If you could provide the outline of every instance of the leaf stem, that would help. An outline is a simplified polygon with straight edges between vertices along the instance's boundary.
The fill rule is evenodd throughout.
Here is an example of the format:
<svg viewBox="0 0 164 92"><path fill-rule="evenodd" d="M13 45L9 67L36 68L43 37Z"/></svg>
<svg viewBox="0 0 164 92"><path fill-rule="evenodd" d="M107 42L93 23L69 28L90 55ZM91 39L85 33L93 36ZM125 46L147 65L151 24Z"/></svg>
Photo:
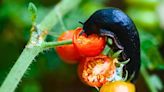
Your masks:
<svg viewBox="0 0 164 92"><path fill-rule="evenodd" d="M148 73L143 65L141 67L141 73L145 81L149 88L151 92L158 92L155 87L154 87L150 81L150 78Z"/></svg>

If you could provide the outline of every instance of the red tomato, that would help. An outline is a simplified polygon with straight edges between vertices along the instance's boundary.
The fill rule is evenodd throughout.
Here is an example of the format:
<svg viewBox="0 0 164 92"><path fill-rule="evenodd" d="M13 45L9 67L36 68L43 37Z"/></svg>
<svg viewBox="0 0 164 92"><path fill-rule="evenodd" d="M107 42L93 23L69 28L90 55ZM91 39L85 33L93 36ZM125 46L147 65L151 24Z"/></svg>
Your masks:
<svg viewBox="0 0 164 92"><path fill-rule="evenodd" d="M89 85L90 86L95 87L99 87L103 85L103 84L107 82L107 78L113 77L111 76L113 75L116 68L115 64L116 63L112 62L112 59L108 57L103 55L98 55L100 56L90 57L86 57L82 59L78 67L78 74L80 78L84 83Z"/></svg>
<svg viewBox="0 0 164 92"><path fill-rule="evenodd" d="M79 61L80 56L77 50L74 46L73 44L68 44L70 45L66 45L58 46L57 45L56 50L61 59L67 63L73 64L77 63L78 59ZM69 30L71 31L67 31L62 34L58 39L58 41L66 40L74 38L73 37L73 35L75 31L73 30Z"/></svg>
<svg viewBox="0 0 164 92"><path fill-rule="evenodd" d="M95 56L100 54L104 48L106 43L105 44L106 40L105 42L105 37L101 37L95 34L88 35L88 36L84 33L81 35L79 35L80 33L83 29L82 28L78 28L74 31L76 31L74 34L73 39L73 43L78 50L81 56Z"/></svg>
<svg viewBox="0 0 164 92"><path fill-rule="evenodd" d="M113 82L108 82L101 87L100 92L135 92L135 88L134 84L133 84L129 82L120 81L117 81Z"/></svg>

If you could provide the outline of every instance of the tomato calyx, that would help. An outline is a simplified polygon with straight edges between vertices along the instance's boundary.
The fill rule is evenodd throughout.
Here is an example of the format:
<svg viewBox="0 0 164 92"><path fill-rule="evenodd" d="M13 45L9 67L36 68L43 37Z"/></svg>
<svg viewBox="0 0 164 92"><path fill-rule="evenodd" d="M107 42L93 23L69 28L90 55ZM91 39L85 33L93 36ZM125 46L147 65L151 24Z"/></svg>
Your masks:
<svg viewBox="0 0 164 92"><path fill-rule="evenodd" d="M121 62L119 62L117 58L114 58L113 61L114 63L115 61L116 69L112 77L108 78L109 83L110 82L117 81L126 81L128 76L128 72L129 71L125 70L124 69L125 64ZM124 61L126 62L130 61L128 60L129 61Z"/></svg>
<svg viewBox="0 0 164 92"><path fill-rule="evenodd" d="M119 50L115 52L111 51L109 46L107 45L104 50L103 53L105 55L111 58L112 58L112 62L115 62L116 68L116 69L112 77L109 77L108 80L109 82L113 81L117 81L121 80L122 81L126 81L128 76L128 72L125 68L125 66L130 60L130 58L124 61L120 61L119 58L119 57L122 52L122 50Z"/></svg>

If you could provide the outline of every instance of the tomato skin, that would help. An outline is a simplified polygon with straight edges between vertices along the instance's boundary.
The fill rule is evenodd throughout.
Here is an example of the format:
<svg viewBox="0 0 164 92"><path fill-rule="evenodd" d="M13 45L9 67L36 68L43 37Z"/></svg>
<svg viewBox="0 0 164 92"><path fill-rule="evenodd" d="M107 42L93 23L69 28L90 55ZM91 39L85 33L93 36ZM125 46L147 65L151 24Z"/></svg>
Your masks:
<svg viewBox="0 0 164 92"><path fill-rule="evenodd" d="M101 37L95 34L88 35L88 37L84 32L83 34L79 36L80 32L84 29L80 28L78 28L74 31L76 31L74 34L73 39L73 43L78 50L81 56L95 56L100 54L104 48L106 43L105 38L106 37Z"/></svg>
<svg viewBox="0 0 164 92"><path fill-rule="evenodd" d="M104 55L97 55L99 56L91 57L86 57L81 60L78 67L78 73L79 77L83 83L84 83L92 87L100 87L109 80L106 79L113 76L111 75L113 75L116 68L115 64L112 61L112 59Z"/></svg>
<svg viewBox="0 0 164 92"><path fill-rule="evenodd" d="M129 82L120 81L117 81L113 82L108 82L101 87L100 92L135 92L135 88L134 84L133 84Z"/></svg>
<svg viewBox="0 0 164 92"><path fill-rule="evenodd" d="M74 64L77 63L80 57L80 56L77 50L74 46L73 44L68 44L70 45L66 45L58 46L56 47L56 51L60 58L65 62L70 64ZM75 31L73 30L69 30L71 31L67 31L62 34L58 39L58 41L61 41L71 39L73 38L73 35Z"/></svg>

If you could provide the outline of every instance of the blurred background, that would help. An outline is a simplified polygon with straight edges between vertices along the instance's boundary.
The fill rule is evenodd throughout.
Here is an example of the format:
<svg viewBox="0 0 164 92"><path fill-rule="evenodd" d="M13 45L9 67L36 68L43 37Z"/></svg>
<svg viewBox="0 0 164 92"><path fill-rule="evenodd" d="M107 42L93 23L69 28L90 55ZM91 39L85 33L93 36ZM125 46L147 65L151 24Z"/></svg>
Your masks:
<svg viewBox="0 0 164 92"><path fill-rule="evenodd" d="M56 24L49 34L46 40L51 41L55 40L61 33L67 30L74 29L77 27L82 25L77 22L81 21L84 22L93 12L99 9L110 7L115 7L119 8L128 14L134 21L138 29L140 35L141 43L141 52L142 66L140 74L136 84L137 92L164 92L164 0L81 0L81 3L62 18L64 22ZM29 2L33 2L37 7L38 11L37 23L39 23L46 15L60 0L0 0L0 86L4 79L11 68L21 53L27 42L29 38L30 34L30 29L32 24L29 12L28 11L28 6ZM54 50L55 49L51 49L40 54L35 60L26 73L15 92L96 92L96 90L82 83L77 76L77 70L76 72L77 65L70 65L62 62ZM70 3L74 3L73 0L70 0ZM64 6L69 8L69 3L68 6Z"/></svg>

